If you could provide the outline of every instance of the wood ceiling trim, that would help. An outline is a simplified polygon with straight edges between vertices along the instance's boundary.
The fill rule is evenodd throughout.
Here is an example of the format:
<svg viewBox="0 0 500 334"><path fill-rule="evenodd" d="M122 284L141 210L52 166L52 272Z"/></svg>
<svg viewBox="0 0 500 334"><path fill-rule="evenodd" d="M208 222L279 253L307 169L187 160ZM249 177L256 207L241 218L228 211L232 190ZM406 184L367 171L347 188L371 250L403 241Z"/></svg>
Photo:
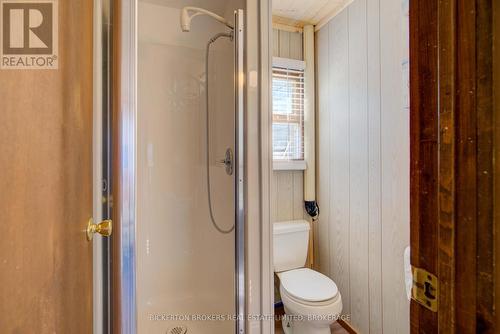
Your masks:
<svg viewBox="0 0 500 334"><path fill-rule="evenodd" d="M302 21L273 15L272 20L272 22L273 28L285 31L294 32L302 32L304 26L310 24L310 23Z"/></svg>

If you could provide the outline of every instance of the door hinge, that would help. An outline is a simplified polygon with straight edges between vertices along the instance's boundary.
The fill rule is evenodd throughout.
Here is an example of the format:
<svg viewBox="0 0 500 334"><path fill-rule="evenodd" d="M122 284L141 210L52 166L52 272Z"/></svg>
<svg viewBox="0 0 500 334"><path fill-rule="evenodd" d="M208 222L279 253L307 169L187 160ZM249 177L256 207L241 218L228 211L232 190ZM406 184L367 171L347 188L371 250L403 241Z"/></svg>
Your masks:
<svg viewBox="0 0 500 334"><path fill-rule="evenodd" d="M424 269L412 266L413 283L412 288L412 299L433 312L437 312L438 308L438 304L439 288L438 278Z"/></svg>

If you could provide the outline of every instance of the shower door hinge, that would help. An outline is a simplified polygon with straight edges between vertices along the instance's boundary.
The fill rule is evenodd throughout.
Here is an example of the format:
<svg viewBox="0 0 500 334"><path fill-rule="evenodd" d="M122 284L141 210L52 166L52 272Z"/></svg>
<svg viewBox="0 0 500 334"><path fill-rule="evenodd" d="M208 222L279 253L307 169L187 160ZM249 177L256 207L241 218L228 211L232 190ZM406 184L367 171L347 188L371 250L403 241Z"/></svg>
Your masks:
<svg viewBox="0 0 500 334"><path fill-rule="evenodd" d="M411 296L416 302L425 307L433 312L437 312L438 308L438 304L439 288L438 278L424 269L412 266L412 272L413 280Z"/></svg>

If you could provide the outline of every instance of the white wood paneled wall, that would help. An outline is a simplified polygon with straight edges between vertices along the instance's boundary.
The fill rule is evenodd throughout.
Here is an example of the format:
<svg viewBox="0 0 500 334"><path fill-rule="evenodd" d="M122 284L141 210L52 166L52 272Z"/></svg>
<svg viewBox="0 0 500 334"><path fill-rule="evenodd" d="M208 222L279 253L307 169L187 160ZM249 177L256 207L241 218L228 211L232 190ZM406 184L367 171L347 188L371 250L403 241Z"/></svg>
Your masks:
<svg viewBox="0 0 500 334"><path fill-rule="evenodd" d="M328 275L337 283L343 298L343 313L351 316L350 323L361 333L386 333L403 334L409 332L409 303L406 298L404 281L403 252L409 241L409 116L405 104L404 72L402 64L407 52L403 26L402 0L356 0L316 33L317 58L317 135L318 201L321 211L320 219L315 228L317 237L315 246L316 264L319 270Z"/></svg>
<svg viewBox="0 0 500 334"><path fill-rule="evenodd" d="M275 170L272 176L272 191L271 200L272 222L281 221L303 219L304 217L303 171L299 170L290 171L284 170L279 171ZM273 29L273 56L294 59L303 60L303 40L302 33L298 32L291 32Z"/></svg>
<svg viewBox="0 0 500 334"><path fill-rule="evenodd" d="M289 58L294 59L303 60L303 34L300 32L292 32L280 30L273 28L273 56L285 58Z"/></svg>
<svg viewBox="0 0 500 334"><path fill-rule="evenodd" d="M274 171L272 181L271 212L272 222L302 219L305 217L303 194L303 171L298 170L296 171Z"/></svg>

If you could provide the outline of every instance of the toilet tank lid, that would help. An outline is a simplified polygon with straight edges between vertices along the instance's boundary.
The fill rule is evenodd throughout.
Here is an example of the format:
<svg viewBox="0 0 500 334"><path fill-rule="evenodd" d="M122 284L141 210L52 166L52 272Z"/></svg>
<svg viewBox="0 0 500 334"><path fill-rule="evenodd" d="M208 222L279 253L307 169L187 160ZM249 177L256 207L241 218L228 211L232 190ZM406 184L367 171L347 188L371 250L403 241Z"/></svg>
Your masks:
<svg viewBox="0 0 500 334"><path fill-rule="evenodd" d="M290 233L294 232L309 231L310 227L309 223L305 220L294 220L290 221L276 222L273 225L273 233L274 235L279 234Z"/></svg>

